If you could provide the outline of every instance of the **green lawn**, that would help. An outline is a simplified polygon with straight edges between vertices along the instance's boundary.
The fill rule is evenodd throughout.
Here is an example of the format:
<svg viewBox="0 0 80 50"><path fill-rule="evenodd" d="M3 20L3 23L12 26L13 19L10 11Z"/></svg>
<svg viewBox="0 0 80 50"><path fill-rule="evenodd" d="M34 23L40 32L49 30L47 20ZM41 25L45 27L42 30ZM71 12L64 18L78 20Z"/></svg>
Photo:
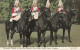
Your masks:
<svg viewBox="0 0 80 50"><path fill-rule="evenodd" d="M65 43L62 43L61 39L62 40L61 36L62 38L62 33L63 33L61 28L58 32L58 38L57 42L58 40L58 45L55 45L53 40L52 45L52 47L62 47L66 46L64 47L72 47L70 46L75 47L80 47L80 25L77 25L73 24L71 30L72 28L71 33L71 37L72 43L69 43L67 39L68 39L68 35L67 37L68 34L66 29L65 40L64 39ZM5 25L4 24L0 24L0 47L7 47L7 41L6 43L7 40L5 30ZM37 47L37 33L35 32L34 31L31 35L31 44L27 46L30 47ZM14 36L13 40L14 44L13 47L20 47L20 43L19 40L20 42L19 37L19 33L15 33ZM46 45L47 47L51 47L49 44L50 42L50 32L48 31L47 30L45 38L46 40ZM43 44L40 46L43 47Z"/></svg>

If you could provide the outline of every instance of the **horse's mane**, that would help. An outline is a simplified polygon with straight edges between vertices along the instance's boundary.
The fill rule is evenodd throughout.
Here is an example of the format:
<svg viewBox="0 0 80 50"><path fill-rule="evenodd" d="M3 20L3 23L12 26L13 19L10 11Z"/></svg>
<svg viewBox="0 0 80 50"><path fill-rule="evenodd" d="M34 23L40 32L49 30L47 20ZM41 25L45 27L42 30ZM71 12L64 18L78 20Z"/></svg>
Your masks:
<svg viewBox="0 0 80 50"><path fill-rule="evenodd" d="M26 10L29 8L25 9L21 14L21 17L19 21L24 21L28 20L28 12Z"/></svg>
<svg viewBox="0 0 80 50"><path fill-rule="evenodd" d="M52 19L55 18L53 19L59 18L59 12L57 13L55 13L52 18Z"/></svg>
<svg viewBox="0 0 80 50"><path fill-rule="evenodd" d="M70 21L72 18L71 10L69 11L67 11L67 16Z"/></svg>

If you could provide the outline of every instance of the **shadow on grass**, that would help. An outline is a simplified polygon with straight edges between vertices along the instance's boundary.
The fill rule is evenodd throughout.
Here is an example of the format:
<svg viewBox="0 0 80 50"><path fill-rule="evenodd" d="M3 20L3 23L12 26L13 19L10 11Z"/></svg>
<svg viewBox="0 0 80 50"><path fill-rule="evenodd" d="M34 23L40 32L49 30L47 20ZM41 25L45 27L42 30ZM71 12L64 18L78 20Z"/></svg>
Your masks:
<svg viewBox="0 0 80 50"><path fill-rule="evenodd" d="M31 44L27 44L27 48L29 45L36 43L34 42L38 43L38 38L36 37L37 38L32 38L31 36L30 41L31 39ZM50 40L50 36L49 34L46 38L45 36L45 43L49 42ZM62 40L62 36L58 34L57 36L57 40ZM20 42L19 38L18 40L16 40L15 39L14 44L20 43ZM64 40L66 39L68 42L68 36L66 36L65 35ZM41 39L42 43L40 44L43 44L43 36L41 36ZM55 46L56 47L57 47L56 43ZM53 35L53 37L54 37L54 36ZM53 39L53 41L54 41L54 40ZM49 44L50 46L50 43Z"/></svg>

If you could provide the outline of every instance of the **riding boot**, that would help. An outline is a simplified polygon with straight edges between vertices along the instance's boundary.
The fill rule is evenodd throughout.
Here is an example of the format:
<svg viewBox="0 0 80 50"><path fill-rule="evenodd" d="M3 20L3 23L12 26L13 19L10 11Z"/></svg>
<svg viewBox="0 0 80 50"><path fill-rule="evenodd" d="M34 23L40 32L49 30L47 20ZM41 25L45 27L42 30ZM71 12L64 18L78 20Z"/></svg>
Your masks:
<svg viewBox="0 0 80 50"><path fill-rule="evenodd" d="M16 31L18 34L18 23L17 25L18 21L16 21Z"/></svg>
<svg viewBox="0 0 80 50"><path fill-rule="evenodd" d="M15 21L13 19L13 28L15 28Z"/></svg>
<svg viewBox="0 0 80 50"><path fill-rule="evenodd" d="M16 26L17 30L16 32L18 33L19 29L18 26L18 22L17 24L17 28Z"/></svg>
<svg viewBox="0 0 80 50"><path fill-rule="evenodd" d="M13 23L13 27L15 30L15 32L18 32L17 27L17 21L14 20Z"/></svg>

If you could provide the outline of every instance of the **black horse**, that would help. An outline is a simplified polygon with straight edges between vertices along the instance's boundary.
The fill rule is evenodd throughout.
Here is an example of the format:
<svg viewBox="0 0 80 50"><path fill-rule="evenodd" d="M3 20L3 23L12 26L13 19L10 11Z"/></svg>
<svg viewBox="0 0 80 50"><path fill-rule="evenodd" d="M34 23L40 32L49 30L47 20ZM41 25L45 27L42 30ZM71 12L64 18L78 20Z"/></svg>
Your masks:
<svg viewBox="0 0 80 50"><path fill-rule="evenodd" d="M30 39L31 33L32 33L35 26L35 20L33 19L31 19L26 26L24 30L23 37L23 44L24 48L27 44L31 44ZM26 36L26 40L25 38Z"/></svg>
<svg viewBox="0 0 80 50"><path fill-rule="evenodd" d="M58 31L58 29L62 28L63 29L63 37L62 37L62 43L64 43L64 35L65 35L65 30L68 29L68 38L69 38L69 42L71 42L71 39L70 39L70 30L71 30L71 26L72 26L72 19L73 17L72 16L75 15L75 11L74 10L72 10L67 14L66 13L63 13L62 9L61 11L57 13L52 17L51 21L49 22L50 25L53 25L50 28L51 33L50 33L50 46L52 44L52 40L53 40L53 30L56 33L54 34L55 37L54 37L55 44L59 44L57 43L57 31ZM51 23L51 24L50 23Z"/></svg>
<svg viewBox="0 0 80 50"><path fill-rule="evenodd" d="M40 47L41 41L41 32L43 36L43 46L46 47L45 40L45 34L47 30L48 26L48 21L51 14L48 13L51 13L50 9L43 7L41 7L41 14L40 14L38 19L36 20L35 21L37 30L38 38L38 47Z"/></svg>
<svg viewBox="0 0 80 50"><path fill-rule="evenodd" d="M44 48L46 46L45 41L45 34L49 26L50 32L50 45L52 43L53 35L53 30L55 33L55 42L57 45L57 39L56 41L57 37L56 39L57 35L57 31L59 28L59 23L62 18L61 17L61 13L57 13L53 16L51 16L51 12L49 8L41 7L41 10L42 12L38 19L37 21L36 19L36 24L38 36L38 47L40 47L41 41L41 32L43 36L43 42ZM60 18L61 18L61 19L60 20Z"/></svg>
<svg viewBox="0 0 80 50"><path fill-rule="evenodd" d="M67 28L68 32L68 38L69 42L72 42L70 38L70 33L72 24L74 21L74 19L72 18L74 18L76 14L76 10L74 9L71 10L66 14L63 13L63 18L62 16L63 20L62 25L63 29L63 33L62 42L63 44L64 42L65 31Z"/></svg>
<svg viewBox="0 0 80 50"><path fill-rule="evenodd" d="M20 39L21 47L23 43L22 38L23 33L25 28L28 23L31 13L30 9L28 7L21 15L21 16L20 20L16 22L17 21L10 22L8 19L5 24L5 28L7 36L7 45L9 45L9 33L11 29L11 44L13 47L13 39L12 41L13 37L13 36L16 31L15 32L15 27L17 27L18 32L20 36Z"/></svg>
<svg viewBox="0 0 80 50"><path fill-rule="evenodd" d="M48 26L50 30L50 45L52 45L52 41L54 40L55 44L59 44L57 42L57 33L59 28L60 30L61 25L60 25L63 19L62 16L63 16L62 13L63 15L62 11L59 12L53 15L50 19L49 21L48 19ZM54 33L54 39L53 36L53 31Z"/></svg>
<svg viewBox="0 0 80 50"><path fill-rule="evenodd" d="M68 11L67 15L70 16L72 23L74 23L76 13L76 9L75 8L71 8L69 12Z"/></svg>
<svg viewBox="0 0 80 50"><path fill-rule="evenodd" d="M55 35L54 40L56 45L57 43L57 33L58 29L62 28L63 30L62 44L63 42L64 44L64 40L65 30L68 29L68 34L69 42L71 42L70 36L70 32L73 20L72 22L72 18L74 18L71 16L75 15L75 11L73 10L72 10L67 14L63 13L62 9L60 12L56 13L53 17L51 21L52 26L51 31L51 36L50 34L51 38L49 39L54 39L53 38L53 30L55 33L54 37ZM52 44L52 40L50 42L50 44Z"/></svg>
<svg viewBox="0 0 80 50"><path fill-rule="evenodd" d="M60 22L61 22L63 18L61 17L63 16L62 13L63 15L62 11L61 11L57 13L53 16L52 13L49 8L42 7L41 10L42 8L42 13L40 17L36 23L37 23L38 35L38 46L40 46L41 36L41 32L43 35L43 37L44 41L43 39L44 44L44 48L46 46L45 43L45 33L49 26L50 34L50 45L52 44L52 40L54 39L56 45L57 43L57 32L60 27ZM55 37L53 38L53 32L55 32L55 36L54 34ZM41 22L40 23L40 21L41 21ZM42 28L43 28L43 29L42 30ZM42 31L43 31L43 32L42 33Z"/></svg>

